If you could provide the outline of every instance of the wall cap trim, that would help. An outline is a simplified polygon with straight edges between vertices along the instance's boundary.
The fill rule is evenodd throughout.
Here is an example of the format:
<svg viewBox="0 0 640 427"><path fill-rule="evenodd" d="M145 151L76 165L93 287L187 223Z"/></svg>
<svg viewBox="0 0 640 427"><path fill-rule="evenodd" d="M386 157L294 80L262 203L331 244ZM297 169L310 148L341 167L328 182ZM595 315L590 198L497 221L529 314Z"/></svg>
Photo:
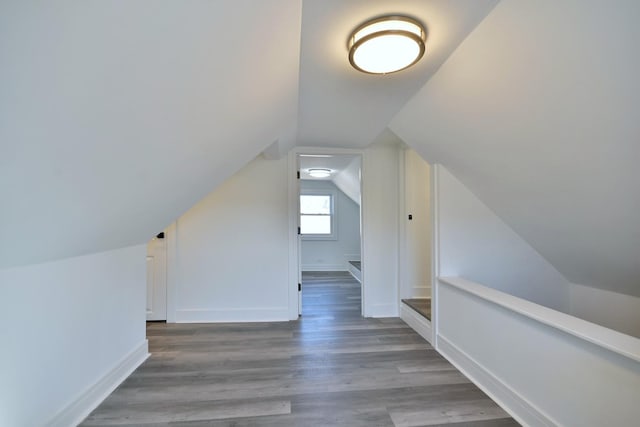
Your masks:
<svg viewBox="0 0 640 427"><path fill-rule="evenodd" d="M439 283L451 286L531 319L569 334L640 363L640 339L613 330L558 311L540 305L459 277L438 277Z"/></svg>

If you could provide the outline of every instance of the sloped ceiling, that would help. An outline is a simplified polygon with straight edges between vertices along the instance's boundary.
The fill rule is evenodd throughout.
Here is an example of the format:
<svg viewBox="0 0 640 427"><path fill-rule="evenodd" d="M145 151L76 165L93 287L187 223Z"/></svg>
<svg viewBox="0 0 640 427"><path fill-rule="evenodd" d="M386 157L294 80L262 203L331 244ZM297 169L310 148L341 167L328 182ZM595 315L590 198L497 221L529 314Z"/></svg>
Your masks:
<svg viewBox="0 0 640 427"><path fill-rule="evenodd" d="M298 157L298 165L301 175L301 179L306 180L332 180L338 174L344 172L357 157L355 155L345 154L300 154ZM309 170L314 168L327 169L333 171L331 176L324 178L315 178L310 176Z"/></svg>
<svg viewBox="0 0 640 427"><path fill-rule="evenodd" d="M350 0L231 0L183 1L165 0L109 1L95 0L22 1L0 2L0 267L27 264L144 243L264 149L276 157L295 144L362 147L373 141L412 94L419 89L494 5L497 0ZM358 73L348 66L346 44L350 31L366 19L388 12L413 15L428 26L427 52L419 66L400 74L378 77Z"/></svg>
<svg viewBox="0 0 640 427"><path fill-rule="evenodd" d="M298 157L300 175L302 180L331 180L343 193L357 204L361 205L360 176L360 156L354 155L307 155L303 154ZM330 169L332 172L330 176L325 178L314 178L309 175L309 170L316 168Z"/></svg>
<svg viewBox="0 0 640 427"><path fill-rule="evenodd" d="M361 158L357 157L352 160L348 166L335 175L333 179L334 184L344 193L359 206L361 205Z"/></svg>
<svg viewBox="0 0 640 427"><path fill-rule="evenodd" d="M392 121L390 128L431 162L442 163L572 282L640 296L640 137L640 55L638 50L640 1L618 1L613 4L597 1L502 1L462 44L437 73Z"/></svg>
<svg viewBox="0 0 640 427"><path fill-rule="evenodd" d="M0 267L25 264L144 243L275 140L295 133L297 117L301 3L295 0L174 1L170 0L105 1L98 0L45 2L26 0L0 4L0 252Z"/></svg>
<svg viewBox="0 0 640 427"><path fill-rule="evenodd" d="M363 0L355 1L333 0L304 0L302 14L298 145L315 146L331 146L359 148L369 145L385 128L391 119L411 97L435 72L458 45L495 5L498 0ZM419 19L427 26L426 56L415 66L402 72L385 76L366 75L353 69L348 62L347 41L352 30L370 18L389 14L403 14Z"/></svg>

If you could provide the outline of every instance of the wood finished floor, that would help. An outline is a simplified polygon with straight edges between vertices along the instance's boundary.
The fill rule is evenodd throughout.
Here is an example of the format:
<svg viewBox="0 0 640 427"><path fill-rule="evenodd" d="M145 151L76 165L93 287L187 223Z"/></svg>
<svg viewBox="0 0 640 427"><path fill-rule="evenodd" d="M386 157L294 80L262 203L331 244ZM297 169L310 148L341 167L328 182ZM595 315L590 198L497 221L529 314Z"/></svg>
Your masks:
<svg viewBox="0 0 640 427"><path fill-rule="evenodd" d="M363 319L360 315L360 285L348 273L306 273L303 278L303 316L299 321L266 323L220 324L176 324L148 323L147 330L152 356L97 408L81 425L86 426L183 426L187 427L242 426L368 426L435 426L462 427L517 426L518 424L443 358L425 341L399 319Z"/></svg>

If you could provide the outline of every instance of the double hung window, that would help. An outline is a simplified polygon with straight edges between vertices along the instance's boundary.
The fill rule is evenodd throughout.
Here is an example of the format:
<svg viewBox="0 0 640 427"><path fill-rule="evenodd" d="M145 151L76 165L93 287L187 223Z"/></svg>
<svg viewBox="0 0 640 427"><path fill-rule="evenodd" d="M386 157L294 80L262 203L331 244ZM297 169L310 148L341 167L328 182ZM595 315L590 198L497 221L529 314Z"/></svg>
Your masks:
<svg viewBox="0 0 640 427"><path fill-rule="evenodd" d="M303 192L300 196L300 232L303 238L307 240L331 240L336 239L335 208L335 194L330 191L315 191L313 192Z"/></svg>

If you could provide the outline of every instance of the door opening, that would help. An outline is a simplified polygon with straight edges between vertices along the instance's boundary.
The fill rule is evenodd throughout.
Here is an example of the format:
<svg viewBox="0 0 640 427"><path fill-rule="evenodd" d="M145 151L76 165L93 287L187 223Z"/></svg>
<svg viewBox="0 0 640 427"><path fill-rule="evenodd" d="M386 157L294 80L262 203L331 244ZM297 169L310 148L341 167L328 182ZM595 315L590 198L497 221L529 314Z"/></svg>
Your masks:
<svg viewBox="0 0 640 427"><path fill-rule="evenodd" d="M428 341L432 342L433 333L432 314L432 307L434 300L432 293L433 271L432 265L433 253L433 222L431 194L431 166L415 151L407 147L404 149L403 164L401 178L403 199L400 205L400 210L399 278L400 317Z"/></svg>
<svg viewBox="0 0 640 427"><path fill-rule="evenodd" d="M309 152L296 154L297 221L298 231L297 243L298 289L298 315L336 315L337 311L344 313L357 311L358 315L362 315L363 284L361 207L362 203L361 179L362 155L357 153L331 152Z"/></svg>

